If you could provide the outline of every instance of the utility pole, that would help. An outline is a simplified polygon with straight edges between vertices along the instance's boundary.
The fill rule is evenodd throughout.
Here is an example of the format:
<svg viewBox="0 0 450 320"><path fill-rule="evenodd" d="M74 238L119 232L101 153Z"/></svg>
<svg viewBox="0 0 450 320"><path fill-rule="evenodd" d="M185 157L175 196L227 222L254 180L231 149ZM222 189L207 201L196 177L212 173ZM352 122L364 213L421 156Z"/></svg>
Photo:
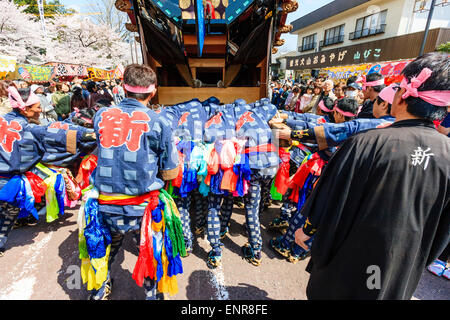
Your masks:
<svg viewBox="0 0 450 320"><path fill-rule="evenodd" d="M132 45L132 41L131 40L129 36L130 50L132 62L133 65L134 63L134 57Z"/></svg>
<svg viewBox="0 0 450 320"><path fill-rule="evenodd" d="M420 51L419 56L422 56L423 55L426 42L428 34L429 28L434 10L435 0L432 0L430 10L428 16L423 39Z"/></svg>
<svg viewBox="0 0 450 320"><path fill-rule="evenodd" d="M136 59L136 63L139 63L138 54L137 46L137 42L135 38L134 39L135 49Z"/></svg>

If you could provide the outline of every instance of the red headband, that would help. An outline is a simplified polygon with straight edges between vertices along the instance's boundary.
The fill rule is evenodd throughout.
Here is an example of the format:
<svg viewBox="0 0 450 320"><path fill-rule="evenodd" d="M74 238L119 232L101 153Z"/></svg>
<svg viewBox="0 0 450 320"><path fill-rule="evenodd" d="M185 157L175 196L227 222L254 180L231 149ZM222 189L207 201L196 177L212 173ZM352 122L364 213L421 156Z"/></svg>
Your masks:
<svg viewBox="0 0 450 320"><path fill-rule="evenodd" d="M25 103L22 99L18 91L14 86L11 86L7 88L10 103L12 108L17 108L23 110L27 107L40 102L39 98L34 92L30 91L30 94L28 99Z"/></svg>
<svg viewBox="0 0 450 320"><path fill-rule="evenodd" d="M353 114L350 112L348 112L344 111L337 107L337 103L334 107L334 110L338 111L338 112L344 116L351 117L355 117L359 113Z"/></svg>
<svg viewBox="0 0 450 320"><path fill-rule="evenodd" d="M365 90L367 86L368 87L371 87L375 86L384 85L384 79L376 80L377 81L366 82L366 77L365 75L361 75L356 81L357 83L361 83L362 85L362 89Z"/></svg>
<svg viewBox="0 0 450 320"><path fill-rule="evenodd" d="M332 110L328 109L324 104L323 100L321 100L318 105L322 111L323 110L325 112L332 112Z"/></svg>
<svg viewBox="0 0 450 320"><path fill-rule="evenodd" d="M133 86L129 86L131 85L124 84L124 89L129 92L136 93L150 93L154 91L155 87L154 83L147 87Z"/></svg>
<svg viewBox="0 0 450 320"><path fill-rule="evenodd" d="M417 88L419 87L431 76L432 70L428 68L424 68L417 77L412 77L409 84L404 77L400 85L401 88L405 88L406 92L402 95L402 99L406 99L410 96L417 97L433 105L437 106L446 107L450 105L450 90L440 90L418 91Z"/></svg>

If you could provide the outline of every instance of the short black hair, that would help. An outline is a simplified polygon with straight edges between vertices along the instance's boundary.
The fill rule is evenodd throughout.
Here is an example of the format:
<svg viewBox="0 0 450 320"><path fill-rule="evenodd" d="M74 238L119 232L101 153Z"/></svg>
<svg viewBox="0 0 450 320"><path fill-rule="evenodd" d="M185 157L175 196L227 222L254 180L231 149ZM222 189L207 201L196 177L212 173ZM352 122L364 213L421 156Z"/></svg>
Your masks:
<svg viewBox="0 0 450 320"><path fill-rule="evenodd" d="M98 87L97 86L95 82L91 81L90 80L87 84L86 89L87 87L88 92L92 93L94 92L94 88Z"/></svg>
<svg viewBox="0 0 450 320"><path fill-rule="evenodd" d="M334 106L335 102L336 101L327 96L325 96L324 98L323 96L323 100L322 98L324 104L326 108L332 110ZM328 112L323 112L326 113Z"/></svg>
<svg viewBox="0 0 450 320"><path fill-rule="evenodd" d="M338 108L345 112L349 112L356 115L354 117L350 117L344 116L346 121L349 121L356 117L358 110L359 105L356 99L345 97L339 100L338 99L337 106Z"/></svg>
<svg viewBox="0 0 450 320"><path fill-rule="evenodd" d="M77 86L75 87L74 87L72 91L74 95L81 95L82 93L82 88Z"/></svg>
<svg viewBox="0 0 450 320"><path fill-rule="evenodd" d="M366 81L369 82L381 80L383 79L383 76L381 74L374 72L375 73L371 73L366 76ZM386 87L384 84L382 85L374 86L372 87L374 91L378 92L378 93Z"/></svg>
<svg viewBox="0 0 450 320"><path fill-rule="evenodd" d="M380 95L379 97L378 95L376 99L378 104L380 104L384 102L387 102L381 98L380 99ZM387 112L390 116L391 112L391 108L392 106L389 102L388 105Z"/></svg>
<svg viewBox="0 0 450 320"><path fill-rule="evenodd" d="M138 86L139 87L147 87L153 84L156 86L157 82L156 74L149 66L138 64L131 64L126 67L124 72L123 79L123 83L134 87ZM127 91L126 93L127 97L142 101L147 99L152 93L133 93Z"/></svg>
<svg viewBox="0 0 450 320"><path fill-rule="evenodd" d="M24 103L26 103L30 96L31 92L31 88L29 87L25 88L21 88L17 89L18 92L22 99Z"/></svg>
<svg viewBox="0 0 450 320"><path fill-rule="evenodd" d="M431 52L417 58L406 66L402 71L402 75L410 82L413 77L417 77L424 68L428 68L432 70L432 75L416 90L421 91L426 91L433 90L442 91L447 90L450 86L450 80L448 72L450 64L450 60L447 53ZM407 112L413 115L430 121L443 119L447 114L447 108L445 107L432 105L418 97L414 97L410 96L405 100L407 104Z"/></svg>
<svg viewBox="0 0 450 320"><path fill-rule="evenodd" d="M301 96L306 93L306 88L308 88L304 85L302 84L301 83L298 87L300 91L300 96Z"/></svg>
<svg viewBox="0 0 450 320"><path fill-rule="evenodd" d="M357 76L352 76L348 78L346 82L346 86L348 86L356 81L358 78Z"/></svg>

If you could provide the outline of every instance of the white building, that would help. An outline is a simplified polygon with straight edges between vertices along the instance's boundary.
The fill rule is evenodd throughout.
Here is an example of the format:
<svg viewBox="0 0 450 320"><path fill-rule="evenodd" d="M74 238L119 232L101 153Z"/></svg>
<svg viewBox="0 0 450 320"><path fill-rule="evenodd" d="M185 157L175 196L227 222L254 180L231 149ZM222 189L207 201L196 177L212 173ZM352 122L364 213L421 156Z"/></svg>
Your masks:
<svg viewBox="0 0 450 320"><path fill-rule="evenodd" d="M400 59L413 58L419 54L431 1L413 0L336 0L292 22L293 29L290 33L298 35L297 43L298 51L297 57L301 61L308 58L319 63L306 65L296 65L288 60L288 67L295 70L308 69L319 69L325 67ZM439 44L450 40L450 0L436 0L425 52L433 51ZM337 56L339 48L348 55L328 62L320 58L335 50ZM370 52L372 56L362 57L363 52ZM378 55L374 56L375 50L377 50ZM325 62L320 64L320 60Z"/></svg>

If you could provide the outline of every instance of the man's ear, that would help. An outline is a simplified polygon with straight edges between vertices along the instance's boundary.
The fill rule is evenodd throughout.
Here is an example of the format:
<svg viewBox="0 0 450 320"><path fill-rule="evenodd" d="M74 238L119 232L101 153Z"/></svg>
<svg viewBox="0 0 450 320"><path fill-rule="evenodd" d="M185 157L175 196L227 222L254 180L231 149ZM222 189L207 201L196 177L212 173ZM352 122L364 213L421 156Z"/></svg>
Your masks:
<svg viewBox="0 0 450 320"><path fill-rule="evenodd" d="M406 91L406 89L404 88L400 88L398 91L398 96L396 95L395 94L394 99L398 98L398 105L401 105L405 104L406 106L406 102L402 97L402 96Z"/></svg>
<svg viewBox="0 0 450 320"><path fill-rule="evenodd" d="M156 87L151 94L150 96L150 100L156 95L157 89Z"/></svg>

